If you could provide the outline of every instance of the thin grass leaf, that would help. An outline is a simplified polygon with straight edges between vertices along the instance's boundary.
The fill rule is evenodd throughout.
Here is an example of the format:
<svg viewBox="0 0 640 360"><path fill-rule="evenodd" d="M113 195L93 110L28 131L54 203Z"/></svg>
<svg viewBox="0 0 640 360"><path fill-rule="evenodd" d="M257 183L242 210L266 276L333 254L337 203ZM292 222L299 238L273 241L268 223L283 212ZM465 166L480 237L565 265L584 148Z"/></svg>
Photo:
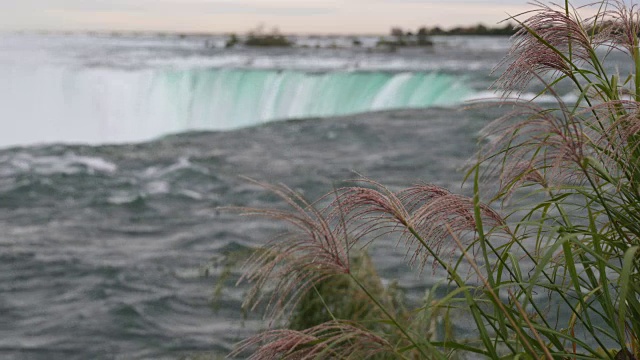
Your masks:
<svg viewBox="0 0 640 360"><path fill-rule="evenodd" d="M632 293L635 297L633 290L632 292L630 287L633 268L637 266L636 253L640 250L640 246L635 246L628 249L624 254L622 271L620 275L619 283L620 291L618 317L618 325L621 331L624 332L627 319L628 299Z"/></svg>

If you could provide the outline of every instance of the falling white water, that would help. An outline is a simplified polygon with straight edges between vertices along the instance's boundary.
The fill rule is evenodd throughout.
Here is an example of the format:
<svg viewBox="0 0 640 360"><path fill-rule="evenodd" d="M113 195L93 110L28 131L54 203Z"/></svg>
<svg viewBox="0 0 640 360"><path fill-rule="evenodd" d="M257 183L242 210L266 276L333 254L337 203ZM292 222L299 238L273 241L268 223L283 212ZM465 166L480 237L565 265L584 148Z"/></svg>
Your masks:
<svg viewBox="0 0 640 360"><path fill-rule="evenodd" d="M0 146L57 142L104 143L148 140L162 135L192 130L227 130L282 119L332 116L387 109L456 105L473 93L464 83L464 79L440 73L414 72L393 73L376 71L361 72L337 71L318 73L284 70L228 69L173 69L151 68L131 70L105 67L33 66L11 64L0 67L0 115L3 119L3 128L0 134Z"/></svg>

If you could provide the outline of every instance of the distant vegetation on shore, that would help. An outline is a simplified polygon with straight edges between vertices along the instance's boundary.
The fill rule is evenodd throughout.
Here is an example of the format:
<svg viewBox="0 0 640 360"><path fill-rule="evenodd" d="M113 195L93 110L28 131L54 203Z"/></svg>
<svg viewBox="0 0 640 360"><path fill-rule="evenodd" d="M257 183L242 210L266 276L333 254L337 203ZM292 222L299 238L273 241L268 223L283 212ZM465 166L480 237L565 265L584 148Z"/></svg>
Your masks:
<svg viewBox="0 0 640 360"><path fill-rule="evenodd" d="M474 26L462 27L461 26L452 28L447 30L441 28L437 26L432 28L424 27L419 28L415 33L409 30L405 32L401 27L394 28L390 31L393 36L403 35L406 36L431 36L438 35L436 36L445 35L478 35L501 36L509 36L515 34L517 30L515 26L511 23L507 23L506 25L499 27L490 27L480 24Z"/></svg>
<svg viewBox="0 0 640 360"><path fill-rule="evenodd" d="M411 32L406 32L399 28L393 28L391 31L391 38L381 38L378 42L376 47L388 47L392 48L401 47L406 47L410 46L417 47L432 46L433 42L431 41L425 28L421 28L415 35Z"/></svg>
<svg viewBox="0 0 640 360"><path fill-rule="evenodd" d="M400 47L424 47L433 46L430 36L463 35L508 36L515 34L516 30L514 25L509 23L501 27L490 27L480 24L468 27L456 27L451 29L445 30L439 27L427 28L429 27L421 27L414 32L410 30L406 31L399 27L392 28L389 36L380 37L377 43L377 47L385 47L394 49ZM235 34L231 34L226 42L225 47L230 48L239 45L253 47L290 47L295 44L286 36L280 33L278 29L274 28L267 33L262 26L250 31L246 36L239 36ZM353 45L358 46L362 45L358 39L354 38Z"/></svg>
<svg viewBox="0 0 640 360"><path fill-rule="evenodd" d="M270 32L265 32L262 26L260 26L255 29L250 31L245 38L241 40L236 34L231 34L225 45L228 48L233 47L239 44L246 46L257 47L290 47L294 44L287 37L281 34L277 28L273 28Z"/></svg>
<svg viewBox="0 0 640 360"><path fill-rule="evenodd" d="M509 23L502 27L490 28L481 24L469 27L457 27L447 30L437 27L430 28L424 27L419 28L415 33L411 31L406 31L399 27L391 28L390 37L381 37L377 44L378 47L385 47L393 49L400 47L418 47L433 46L430 36L465 35L502 36L510 36L516 33L516 27Z"/></svg>

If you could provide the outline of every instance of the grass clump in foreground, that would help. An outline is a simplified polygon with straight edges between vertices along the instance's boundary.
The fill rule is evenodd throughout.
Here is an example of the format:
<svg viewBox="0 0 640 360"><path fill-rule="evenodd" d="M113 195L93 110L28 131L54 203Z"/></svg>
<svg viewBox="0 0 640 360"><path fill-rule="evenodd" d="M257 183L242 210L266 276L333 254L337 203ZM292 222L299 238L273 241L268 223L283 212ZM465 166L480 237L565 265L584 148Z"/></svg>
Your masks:
<svg viewBox="0 0 640 360"><path fill-rule="evenodd" d="M285 187L265 186L283 198L291 210L245 209L244 213L269 217L290 224L290 231L268 243L250 259L243 280L255 284L246 305L251 307L262 301L269 317L293 320L290 327L265 331L239 344L233 355L250 353L252 359L388 358L407 359L488 358L495 359L638 359L640 355L640 51L639 46L640 10L621 1L599 2L597 15L583 20L567 1L561 6L538 4L538 9L513 18L520 26L505 64L506 70L497 84L506 92L523 91L533 79L545 83L544 93L557 97L557 107L541 107L531 102L509 102L511 112L489 124L476 162L466 178L474 183L474 196L466 197L430 184L419 184L395 193L375 182L363 179L361 185L333 190L323 200L329 204L319 209ZM409 262L417 272L430 265L445 271L448 291L436 300L430 299L410 309L400 309L388 290L371 276L361 277L356 269L369 260L354 261L353 254L375 241L397 241L407 246ZM447 331L433 331L434 316L451 311L471 328L473 337L459 338ZM629 74L611 73L606 63L611 51L622 51L629 57ZM571 83L580 96L576 102L566 103L555 92L558 83ZM525 211L504 214L500 206L507 199L527 199ZM315 321L303 324L298 317L307 305L323 314ZM500 186L488 190L483 178ZM343 291L344 296L328 293L326 289Z"/></svg>

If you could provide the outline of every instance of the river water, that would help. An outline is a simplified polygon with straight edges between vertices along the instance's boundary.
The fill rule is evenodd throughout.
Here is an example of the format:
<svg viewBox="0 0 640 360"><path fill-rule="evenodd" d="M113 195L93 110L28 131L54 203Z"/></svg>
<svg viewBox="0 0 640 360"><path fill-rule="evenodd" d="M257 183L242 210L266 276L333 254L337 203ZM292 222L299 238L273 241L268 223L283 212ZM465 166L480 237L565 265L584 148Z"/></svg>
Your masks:
<svg viewBox="0 0 640 360"><path fill-rule="evenodd" d="M282 182L312 200L361 174L397 190L423 180L461 192L462 167L475 149L479 129L501 112L497 109L464 110L467 101L494 96L488 89L495 79L490 70L507 54L508 38L470 37L435 38L434 47L390 52L374 49L375 38L361 38L362 46L350 46L351 38L298 37L295 49L223 49L224 38L199 36L33 35L3 35L0 39L0 296L0 357L4 359L179 359L193 354L224 355L240 340L265 325L255 315L245 320L240 307L245 289L232 287L237 268L216 302L212 293L223 268L211 266L228 254L254 247L280 230L277 224L219 211L220 206L280 206L282 202L241 177L272 183ZM373 254L380 273L386 280L397 280L402 288L418 296L441 278L426 271L421 277L404 266L404 252L392 242L376 247Z"/></svg>

